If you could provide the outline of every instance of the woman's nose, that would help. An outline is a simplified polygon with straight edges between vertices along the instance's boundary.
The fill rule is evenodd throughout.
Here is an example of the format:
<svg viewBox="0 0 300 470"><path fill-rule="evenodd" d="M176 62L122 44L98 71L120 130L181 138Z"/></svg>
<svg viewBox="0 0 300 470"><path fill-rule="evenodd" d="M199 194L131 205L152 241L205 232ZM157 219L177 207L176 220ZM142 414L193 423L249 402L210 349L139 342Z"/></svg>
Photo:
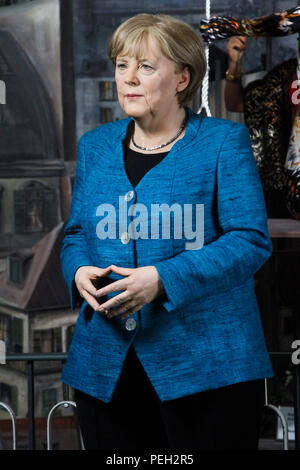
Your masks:
<svg viewBox="0 0 300 470"><path fill-rule="evenodd" d="M133 85L137 85L138 83L137 71L136 67L128 67L127 72L126 70L125 82L128 84Z"/></svg>

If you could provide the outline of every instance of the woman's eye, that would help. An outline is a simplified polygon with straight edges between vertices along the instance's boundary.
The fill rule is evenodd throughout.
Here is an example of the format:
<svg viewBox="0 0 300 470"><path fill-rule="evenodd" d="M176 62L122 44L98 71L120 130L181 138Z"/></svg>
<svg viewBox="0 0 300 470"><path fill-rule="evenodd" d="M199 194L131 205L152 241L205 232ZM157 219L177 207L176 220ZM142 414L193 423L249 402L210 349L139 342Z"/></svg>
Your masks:
<svg viewBox="0 0 300 470"><path fill-rule="evenodd" d="M142 66L144 70L148 71L152 70L152 67L146 64L141 64L141 68Z"/></svg>
<svg viewBox="0 0 300 470"><path fill-rule="evenodd" d="M140 64L138 67L142 70L148 72L148 71L152 71L153 69L152 67L146 64ZM119 71L123 71L126 70L127 66L127 64L123 63L117 63L116 66Z"/></svg>

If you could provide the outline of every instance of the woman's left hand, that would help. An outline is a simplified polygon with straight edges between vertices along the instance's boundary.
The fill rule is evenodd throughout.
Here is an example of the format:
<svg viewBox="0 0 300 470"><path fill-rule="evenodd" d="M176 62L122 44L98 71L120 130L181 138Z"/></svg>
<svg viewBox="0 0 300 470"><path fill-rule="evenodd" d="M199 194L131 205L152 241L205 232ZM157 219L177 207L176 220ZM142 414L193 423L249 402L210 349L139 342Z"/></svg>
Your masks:
<svg viewBox="0 0 300 470"><path fill-rule="evenodd" d="M123 320L142 308L145 304L149 303L158 296L163 293L164 289L159 275L157 269L153 266L148 266L137 268L125 268L112 265L110 267L111 271L126 277L116 281L98 290L95 296L99 298L111 292L118 291L124 291L100 305L98 311L107 313L106 317L111 318L126 310L126 312L121 317ZM114 306L115 308L111 310Z"/></svg>

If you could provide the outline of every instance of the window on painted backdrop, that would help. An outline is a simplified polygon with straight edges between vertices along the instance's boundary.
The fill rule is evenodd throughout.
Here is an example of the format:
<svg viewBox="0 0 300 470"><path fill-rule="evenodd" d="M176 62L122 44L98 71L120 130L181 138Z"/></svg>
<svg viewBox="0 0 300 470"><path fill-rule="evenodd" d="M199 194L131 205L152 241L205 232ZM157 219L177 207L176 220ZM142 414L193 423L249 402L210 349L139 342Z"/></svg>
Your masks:
<svg viewBox="0 0 300 470"><path fill-rule="evenodd" d="M15 230L16 233L22 233L43 232L52 229L57 223L57 198L55 189L47 187L39 182L31 181L19 189L14 191L14 208Z"/></svg>
<svg viewBox="0 0 300 470"><path fill-rule="evenodd" d="M99 93L100 101L113 101L118 98L117 97L116 86L114 82L112 81L100 81L99 84Z"/></svg>
<svg viewBox="0 0 300 470"><path fill-rule="evenodd" d="M19 318L9 316L2 313L0 315L0 340L4 341L6 346L6 353L23 353L23 320Z"/></svg>
<svg viewBox="0 0 300 470"><path fill-rule="evenodd" d="M18 413L18 391L17 386L12 385L2 382L0 382L0 400L8 405L13 409L15 414L17 415ZM3 415L3 419L7 419L7 412L3 410L0 410L0 417L2 413Z"/></svg>
<svg viewBox="0 0 300 470"><path fill-rule="evenodd" d="M112 108L108 107L102 107L104 108L100 108L100 122L102 123L106 123L112 121L113 117L112 112Z"/></svg>
<svg viewBox="0 0 300 470"><path fill-rule="evenodd" d="M39 330L35 330L33 333L33 352L40 353L62 352L62 333L61 328L51 328L53 329Z"/></svg>

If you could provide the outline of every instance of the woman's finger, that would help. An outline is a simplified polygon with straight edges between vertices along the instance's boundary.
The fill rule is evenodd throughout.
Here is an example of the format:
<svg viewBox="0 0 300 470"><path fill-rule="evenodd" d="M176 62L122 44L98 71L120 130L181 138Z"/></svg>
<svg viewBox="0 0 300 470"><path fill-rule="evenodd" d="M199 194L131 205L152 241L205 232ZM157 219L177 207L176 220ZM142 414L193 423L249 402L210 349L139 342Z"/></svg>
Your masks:
<svg viewBox="0 0 300 470"><path fill-rule="evenodd" d="M111 266L107 266L106 268L93 267L93 272L97 277L101 277L107 275L110 271L111 273Z"/></svg>
<svg viewBox="0 0 300 470"><path fill-rule="evenodd" d="M134 270L135 272L135 268L128 268L120 267L113 265L111 265L110 268L113 272L126 276L130 275Z"/></svg>
<svg viewBox="0 0 300 470"><path fill-rule="evenodd" d="M97 288L95 286L92 281L92 279L87 276L81 280L81 287L91 294L91 295L96 296L97 292Z"/></svg>
<svg viewBox="0 0 300 470"><path fill-rule="evenodd" d="M87 291L84 289L83 288L81 296L82 294L82 296L95 311L100 312L99 308L99 304L98 302L93 295L92 295Z"/></svg>
<svg viewBox="0 0 300 470"><path fill-rule="evenodd" d="M109 272L111 272L110 266L104 269L96 267L91 267L88 269L82 270L79 274L80 278L78 279L78 283L81 289L85 289L87 291L91 294L95 296L97 292L97 286L96 288L93 282L94 281L100 278L107 276Z"/></svg>
<svg viewBox="0 0 300 470"><path fill-rule="evenodd" d="M132 315L136 312L137 312L145 305L143 304L139 304L137 305L129 310L130 311L123 313L125 314L122 314L120 318L123 320L123 319L127 318Z"/></svg>
<svg viewBox="0 0 300 470"><path fill-rule="evenodd" d="M120 291L122 291L126 289L127 287L127 283L126 279L121 279L108 284L108 285L97 290L95 295L98 297L104 296L105 295L111 292Z"/></svg>
<svg viewBox="0 0 300 470"><path fill-rule="evenodd" d="M110 299L102 304L100 304L100 311L106 309L108 310L114 307L117 307L124 304L125 302L129 300L128 298L128 294L124 292Z"/></svg>
<svg viewBox="0 0 300 470"><path fill-rule="evenodd" d="M86 278L85 278L81 280L80 285L81 289L86 291L90 294L94 296L96 296L96 294L97 290L93 284L90 279Z"/></svg>
<svg viewBox="0 0 300 470"><path fill-rule="evenodd" d="M136 300L134 301L135 300L129 301L128 299L128 301L123 303L123 304L118 307L117 307L112 310L110 310L110 316L109 318L120 314L121 313L126 310L126 311L131 312L131 310L135 308L138 305ZM129 314L131 314L130 312Z"/></svg>

